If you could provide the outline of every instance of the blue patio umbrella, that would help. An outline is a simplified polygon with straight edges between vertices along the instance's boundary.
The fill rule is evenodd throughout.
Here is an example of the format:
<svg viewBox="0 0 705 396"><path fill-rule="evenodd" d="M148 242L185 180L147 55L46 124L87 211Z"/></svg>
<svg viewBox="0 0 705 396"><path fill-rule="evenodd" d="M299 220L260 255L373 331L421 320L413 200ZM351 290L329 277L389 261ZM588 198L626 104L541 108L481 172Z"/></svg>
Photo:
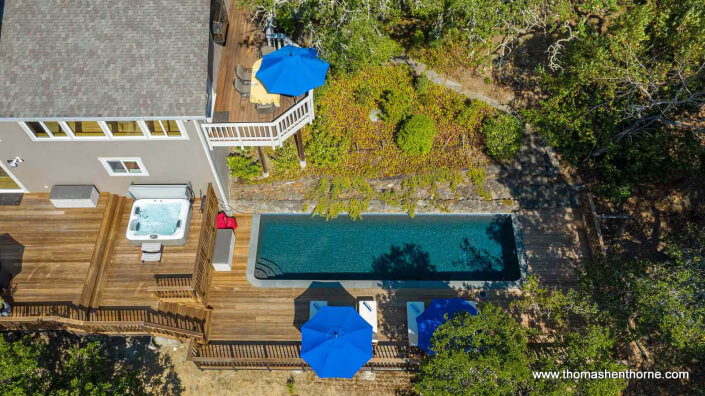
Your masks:
<svg viewBox="0 0 705 396"><path fill-rule="evenodd" d="M311 89L323 85L329 67L328 63L318 58L316 50L312 48L301 48L288 45L263 57L260 67L256 74L257 79L262 83L269 93L274 93L292 96L299 96Z"/></svg>
<svg viewBox="0 0 705 396"><path fill-rule="evenodd" d="M352 378L357 371L373 356L372 349L372 327L351 307L334 307L324 306L315 316L303 325L301 329L302 335L301 357L309 364L320 378Z"/></svg>
<svg viewBox="0 0 705 396"><path fill-rule="evenodd" d="M418 346L426 352L433 354L433 352L430 348L431 339L435 331L441 324L450 319L456 314L460 312L467 312L473 315L478 315L477 309L467 301L460 298L438 298L433 300L423 313L416 318L418 329Z"/></svg>

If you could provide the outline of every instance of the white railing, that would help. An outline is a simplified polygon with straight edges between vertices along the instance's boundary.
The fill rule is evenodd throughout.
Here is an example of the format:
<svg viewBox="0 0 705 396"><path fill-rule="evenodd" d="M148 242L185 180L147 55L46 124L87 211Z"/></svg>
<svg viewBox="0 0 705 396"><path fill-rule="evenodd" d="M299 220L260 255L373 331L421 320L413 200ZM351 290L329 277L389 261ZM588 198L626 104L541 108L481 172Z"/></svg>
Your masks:
<svg viewBox="0 0 705 396"><path fill-rule="evenodd" d="M313 91L311 89L303 99L290 108L284 113L271 122L244 122L200 124L207 139L210 147L219 146L268 146L272 147L279 146L289 137L306 125L312 123L314 119Z"/></svg>
<svg viewBox="0 0 705 396"><path fill-rule="evenodd" d="M291 45L296 47L300 46L283 33L275 33L270 19L266 22L265 32L265 36L267 41L267 45L274 48L279 49L287 45Z"/></svg>

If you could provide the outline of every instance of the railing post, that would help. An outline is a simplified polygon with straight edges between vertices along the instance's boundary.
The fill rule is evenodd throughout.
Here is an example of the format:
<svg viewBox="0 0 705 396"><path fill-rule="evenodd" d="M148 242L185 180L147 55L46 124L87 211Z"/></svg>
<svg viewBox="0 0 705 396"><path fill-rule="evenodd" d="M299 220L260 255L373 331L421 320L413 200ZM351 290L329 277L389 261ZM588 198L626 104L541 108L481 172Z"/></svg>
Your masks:
<svg viewBox="0 0 705 396"><path fill-rule="evenodd" d="M309 112L309 125L312 124L315 117L314 103L313 98L313 90L309 90L307 100L308 100Z"/></svg>

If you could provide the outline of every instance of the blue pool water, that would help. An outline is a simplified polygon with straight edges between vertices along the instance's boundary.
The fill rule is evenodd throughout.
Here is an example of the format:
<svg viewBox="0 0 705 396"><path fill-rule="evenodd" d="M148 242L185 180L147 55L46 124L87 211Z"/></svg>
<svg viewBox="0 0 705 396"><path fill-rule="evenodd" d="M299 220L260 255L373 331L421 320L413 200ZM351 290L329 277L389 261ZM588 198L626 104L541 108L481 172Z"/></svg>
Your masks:
<svg viewBox="0 0 705 396"><path fill-rule="evenodd" d="M515 281L521 277L511 217L507 215L416 215L413 219L405 215L364 215L362 220L353 221L346 215L330 220L304 215L261 215L254 277L261 279L324 280L415 280L448 281L462 280L499 281Z"/></svg>
<svg viewBox="0 0 705 396"><path fill-rule="evenodd" d="M166 236L174 234L177 228L177 224L182 204L179 202L172 203L150 204L145 204L140 207L140 211L136 218L139 220L136 231L136 235L146 235L157 234Z"/></svg>

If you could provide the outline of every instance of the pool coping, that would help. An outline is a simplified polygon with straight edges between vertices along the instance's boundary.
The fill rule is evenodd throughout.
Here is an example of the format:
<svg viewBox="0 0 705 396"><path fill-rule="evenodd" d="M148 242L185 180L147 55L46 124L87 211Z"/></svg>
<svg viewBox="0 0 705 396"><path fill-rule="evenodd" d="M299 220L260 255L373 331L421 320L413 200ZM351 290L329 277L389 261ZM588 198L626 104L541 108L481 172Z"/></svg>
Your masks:
<svg viewBox="0 0 705 396"><path fill-rule="evenodd" d="M302 280L280 279L259 279L255 277L255 265L258 247L260 223L260 214L253 214L246 274L246 278L252 286L264 288L310 288L314 283L319 285L332 284L348 289L363 288L386 288L391 287L395 289L408 288L445 289L449 288L460 289L518 289L526 281L528 266L523 238L523 231L516 212L492 212L488 213L423 213L424 216L469 216L482 216L501 215L510 216L512 223L515 245L520 272L520 278L514 281L434 281L382 280ZM297 213L274 212L262 213L268 215L291 215ZM390 215L390 213L365 213L362 215Z"/></svg>

